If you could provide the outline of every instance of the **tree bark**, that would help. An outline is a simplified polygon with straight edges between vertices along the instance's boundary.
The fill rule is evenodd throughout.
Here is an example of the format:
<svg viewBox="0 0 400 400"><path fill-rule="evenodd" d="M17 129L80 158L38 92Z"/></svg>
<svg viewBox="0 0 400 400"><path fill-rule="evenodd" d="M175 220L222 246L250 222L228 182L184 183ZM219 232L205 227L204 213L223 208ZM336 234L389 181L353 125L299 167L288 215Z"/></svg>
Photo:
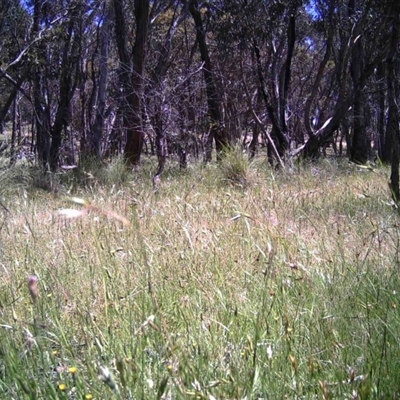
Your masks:
<svg viewBox="0 0 400 400"><path fill-rule="evenodd" d="M364 103L362 99L357 104L357 98L361 96L366 83L378 64L387 53L386 48L379 48L373 58L369 60L369 63L357 63L355 59L358 50L353 51L361 38L359 34L365 26L366 15L364 15L348 29L348 34L343 36L335 65L336 77L339 88L336 102L332 116L324 124L306 143L297 153L300 154L300 158L309 159L313 159L318 158L320 146L333 137L334 133L339 127L351 106L355 109L355 115L358 120L358 138L356 138L356 147L360 148L366 138L360 127L363 122L363 111ZM365 162L365 147L368 149L368 143L360 152L350 153L351 159L357 162ZM356 78L356 85L353 81L353 87L351 91L348 87L348 75L350 71ZM350 61L353 61L353 69L348 68ZM378 43L384 39L379 38Z"/></svg>
<svg viewBox="0 0 400 400"><path fill-rule="evenodd" d="M386 164L390 164L390 150L387 145L386 134L386 109L385 111L386 103L386 65L382 61L377 68L376 75L376 79L378 83L377 104L378 108L377 113L377 134L376 134L378 145L378 155L380 162Z"/></svg>
<svg viewBox="0 0 400 400"><path fill-rule="evenodd" d="M143 74L145 55L145 49L147 37L149 10L149 0L134 0L136 25L136 34L132 57L133 61L133 66L132 85L133 91L128 97L131 108L132 106L131 121L132 125L127 130L127 139L124 153L127 160L134 165L139 163L143 146L144 134L142 123L141 100L143 89Z"/></svg>
<svg viewBox="0 0 400 400"><path fill-rule="evenodd" d="M392 13L391 36L389 54L387 58L387 82L388 86L387 90L389 107L386 140L389 140L392 145L391 150L391 168L390 185L393 200L397 203L400 201L399 174L400 152L400 132L399 123L400 123L398 102L400 97L399 78L398 74L400 67L397 59L398 55L399 28L400 20L399 16L400 8L398 4L397 6L393 6Z"/></svg>
<svg viewBox="0 0 400 400"><path fill-rule="evenodd" d="M101 157L101 144L103 135L104 123L106 116L106 98L108 78L108 61L109 39L112 27L113 11L111 0L107 0L105 7L105 12L101 27L100 36L100 46L99 63L100 69L98 81L98 87L96 111L95 119L92 125L88 144L89 155L93 156L99 160Z"/></svg>
<svg viewBox="0 0 400 400"><path fill-rule="evenodd" d="M353 83L353 91L358 93L353 100L353 138L350 153L350 158L353 162L362 164L366 163L369 157L371 143L369 138L365 129L365 117L364 113L365 103L365 97L362 88L361 75L364 68L364 56L363 41L362 37L354 39L357 40L352 49L350 68L351 75ZM352 18L356 11L355 6L355 0L349 0L348 9L349 18Z"/></svg>
<svg viewBox="0 0 400 400"><path fill-rule="evenodd" d="M269 98L265 81L264 77L260 51L258 44L255 39L253 42L253 48L256 59L257 67L257 74L261 92L272 126L271 137L274 143L269 143L268 146L269 154L273 154L274 152L271 146L275 147L278 153L279 158L282 158L289 147L288 139L280 124L281 120L280 115L278 110L280 106L274 107Z"/></svg>
<svg viewBox="0 0 400 400"><path fill-rule="evenodd" d="M316 77L313 83L311 92L306 101L304 109L304 124L309 137L314 137L314 131L311 125L311 120L310 116L312 104L318 92L320 84L324 74L325 68L330 58L331 53L331 49L333 38L333 28L331 23L329 23L328 32L328 37L326 41L326 48L325 52L324 57L319 66ZM329 10L329 20L331 21L332 15L334 8L332 3Z"/></svg>
<svg viewBox="0 0 400 400"><path fill-rule="evenodd" d="M14 102L20 88L25 78L24 77L20 77L16 83L16 86L14 86L2 108L0 110L0 125L2 125L4 120L5 119L10 108L13 103Z"/></svg>
<svg viewBox="0 0 400 400"><path fill-rule="evenodd" d="M155 68L152 74L152 85L151 89L155 92L154 96L155 110L153 121L156 135L155 139L156 151L158 162L158 166L153 178L153 184L157 186L165 167L167 155L167 141L165 125L165 109L164 111L165 99L164 93L165 91L165 87L164 83L166 75L170 65L169 60L172 41L173 38L177 29L186 17L186 12L184 9L178 19L175 16L176 8L172 20L159 53L159 57Z"/></svg>
<svg viewBox="0 0 400 400"><path fill-rule="evenodd" d="M37 62L34 67L32 75L33 85L33 102L35 118L36 132L36 149L39 162L44 169L48 171L50 158L50 112L49 107L45 99L46 90L45 88L42 68L48 63L46 56L46 50L44 42L40 41L36 46ZM41 22L43 17L42 8L43 4L43 0L34 0L33 5L33 13L32 36L34 37L39 34Z"/></svg>
<svg viewBox="0 0 400 400"><path fill-rule="evenodd" d="M77 79L81 49L81 30L79 25L81 20L80 12L81 8L76 5L75 11L71 14L65 43L63 49L63 55L61 65L61 70L59 96L59 100L56 115L51 130L50 163L50 170L55 171L58 165L60 148L62 143L62 130L68 125L69 119L69 107L75 91L77 83Z"/></svg>
<svg viewBox="0 0 400 400"><path fill-rule="evenodd" d="M211 161L210 144L213 138L215 140L217 155L217 159L220 159L222 154L229 146L229 139L222 122L221 107L221 101L217 93L214 78L213 69L206 40L206 34L198 5L197 0L189 0L189 11L191 14L195 23L196 31L196 37L199 47L201 58L204 64L203 67L203 73L206 87L208 110L208 114L211 126L208 135L211 135L210 139L206 137L206 143L205 162Z"/></svg>
<svg viewBox="0 0 400 400"><path fill-rule="evenodd" d="M149 7L149 0L134 0L134 14L136 23L135 36L135 40L131 56L128 54L127 45L128 40L126 26L125 15L123 7L123 0L114 0L115 26L116 39L120 62L120 72L119 77L124 94L123 105L123 124L126 134L126 142L124 150L124 157L128 164L136 165L140 162L140 158L143 146L144 134L142 123L142 107L141 103L143 88L143 75L147 35L148 29Z"/></svg>
<svg viewBox="0 0 400 400"><path fill-rule="evenodd" d="M296 37L296 26L295 9L289 17L289 21L287 29L287 53L285 62L282 66L279 78L279 108L280 126L283 133L287 136L287 130L288 132L286 121L287 102L290 83L291 77L291 67Z"/></svg>

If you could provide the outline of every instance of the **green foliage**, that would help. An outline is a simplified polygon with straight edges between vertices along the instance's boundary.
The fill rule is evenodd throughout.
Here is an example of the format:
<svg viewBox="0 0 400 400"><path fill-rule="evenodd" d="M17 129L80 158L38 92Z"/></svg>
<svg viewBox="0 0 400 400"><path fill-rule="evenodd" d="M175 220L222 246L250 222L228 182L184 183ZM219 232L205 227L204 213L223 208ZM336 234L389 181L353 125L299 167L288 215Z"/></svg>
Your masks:
<svg viewBox="0 0 400 400"><path fill-rule="evenodd" d="M5 194L10 213L1 212L0 337L0 398L15 399L91 399L153 399L224 398L237 399L286 398L363 399L400 397L398 378L400 351L397 335L400 328L398 260L399 248L398 217L386 202L388 197L384 169L370 170L336 164L302 166L302 171L278 172L254 168L244 191L238 191L213 180L216 171L210 167L197 170L195 183L191 174L166 176L158 192L140 180L114 190L113 185L90 185L80 191L86 201L74 198L74 205L44 192L35 192L23 198L10 192ZM66 215L77 217L65 220L55 210L62 208Z"/></svg>

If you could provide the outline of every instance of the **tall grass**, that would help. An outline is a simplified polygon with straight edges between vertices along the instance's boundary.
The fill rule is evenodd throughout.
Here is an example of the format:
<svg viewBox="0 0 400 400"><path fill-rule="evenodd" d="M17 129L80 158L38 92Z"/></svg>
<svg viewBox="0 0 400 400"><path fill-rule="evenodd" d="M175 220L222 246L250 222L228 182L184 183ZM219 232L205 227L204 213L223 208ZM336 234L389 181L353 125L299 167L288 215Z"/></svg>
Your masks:
<svg viewBox="0 0 400 400"><path fill-rule="evenodd" d="M388 203L387 170L379 169L374 172L345 164L322 163L303 167L296 171L277 172L255 164L244 167L245 185L222 179L220 167L192 168L187 174L166 172L160 189L154 193L147 169L118 186L87 180L84 187L65 184L65 194L82 196L87 203L69 202L67 197L21 187L24 197L6 190L2 200L10 212L0 210L0 399L142 398L149 399L225 398L246 399L312 398L337 399L400 398L398 333L400 329L399 302L399 249L398 216Z"/></svg>

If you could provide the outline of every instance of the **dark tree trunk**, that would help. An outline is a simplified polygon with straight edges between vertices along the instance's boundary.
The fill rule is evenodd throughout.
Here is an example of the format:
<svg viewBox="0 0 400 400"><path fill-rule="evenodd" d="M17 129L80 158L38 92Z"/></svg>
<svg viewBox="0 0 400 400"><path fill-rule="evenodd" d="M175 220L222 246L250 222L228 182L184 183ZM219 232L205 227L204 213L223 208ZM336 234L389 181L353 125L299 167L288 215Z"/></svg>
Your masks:
<svg viewBox="0 0 400 400"><path fill-rule="evenodd" d="M206 34L198 5L197 0L189 0L189 10L195 23L196 31L196 37L199 47L201 58L204 64L203 68L203 72L206 88L208 108L208 113L211 125L209 133L211 139L206 138L205 159L206 162L210 161L211 156L209 148L213 138L215 141L218 160L221 157L222 153L230 144L228 136L222 122L221 107L221 101L218 95L215 84L212 65L206 40Z"/></svg>
<svg viewBox="0 0 400 400"><path fill-rule="evenodd" d="M332 23L332 16L334 11L334 7L331 2L329 9L329 15L328 36L326 42L326 47L324 57L319 65L316 77L313 83L311 92L307 99L305 103L304 112L304 124L309 137L314 136L314 131L311 125L311 119L310 115L313 102L318 93L319 88L324 74L325 68L330 58L334 31Z"/></svg>
<svg viewBox="0 0 400 400"><path fill-rule="evenodd" d="M133 63L132 86L133 92L128 95L129 103L132 109L130 121L132 125L128 126L126 144L124 152L125 157L128 162L134 165L140 163L140 156L143 148L144 134L142 123L141 100L143 89L143 74L145 55L145 49L147 37L149 10L149 0L134 0L136 25L136 31L135 42L132 55Z"/></svg>
<svg viewBox="0 0 400 400"><path fill-rule="evenodd" d="M252 132L252 137L251 141L249 145L249 158L252 159L255 157L259 140L260 129L259 124L255 123L254 124Z"/></svg>
<svg viewBox="0 0 400 400"><path fill-rule="evenodd" d="M158 164L157 170L153 178L153 182L154 186L159 185L160 177L165 167L166 162L167 150L167 142L164 125L162 120L163 118L162 111L161 107L156 107L155 125L156 141L156 149Z"/></svg>
<svg viewBox="0 0 400 400"><path fill-rule="evenodd" d="M13 108L13 115L12 134L11 139L10 160L10 164L11 166L15 164L16 160L16 141L17 133L16 135L17 127L17 101L14 97Z"/></svg>
<svg viewBox="0 0 400 400"><path fill-rule="evenodd" d="M351 148L355 147L355 149L350 151L350 155L353 161L360 162L364 162L368 159L370 144L366 135L362 130L364 122L364 100L362 97L362 92L368 79L387 52L385 47L378 48L376 54L370 59L368 64L354 58L359 54L362 49L358 48L361 35L356 34L364 28L366 19L361 17L360 22L350 27L347 35L343 36L335 66L337 83L339 87L337 98L332 117L328 119L320 129L316 132L314 137L311 137L300 151L300 157L311 159L319 157L319 148L326 142L332 139L334 133L339 127L351 106L353 106L355 116L357 137L353 139ZM348 89L348 73L351 72L353 79L353 90ZM350 60L352 61L352 68L348 69ZM350 7L355 0L349 0ZM376 43L384 41L381 37ZM365 54L362 53L360 57L364 58Z"/></svg>
<svg viewBox="0 0 400 400"><path fill-rule="evenodd" d="M279 84L280 88L279 93L279 112L280 126L282 131L287 138L288 132L286 121L287 102L290 83L291 77L291 67L295 43L296 36L295 23L296 21L294 12L290 16L287 31L287 54L286 59L281 69L279 80Z"/></svg>
<svg viewBox="0 0 400 400"><path fill-rule="evenodd" d="M400 148L399 141L399 123L398 119L397 110L391 109L393 107L389 105L389 120L387 136L389 134L392 138L391 163L390 188L392 193L392 197L395 202L398 203L400 199L399 178Z"/></svg>
<svg viewBox="0 0 400 400"><path fill-rule="evenodd" d="M134 0L134 12L136 23L136 31L135 42L132 51L132 61L127 49L127 44L128 40L125 17L122 0L114 0L115 26L116 39L120 62L120 72L119 77L124 93L123 106L123 125L126 135L126 142L124 152L124 157L129 164L134 165L139 164L144 140L144 133L142 123L142 113L141 100L143 89L143 74L145 55L145 49L147 37L149 12L149 0Z"/></svg>
<svg viewBox="0 0 400 400"><path fill-rule="evenodd" d="M76 7L75 12L71 15L67 34L63 50L63 54L61 66L59 101L57 110L53 125L51 129L50 163L50 170L55 171L58 165L60 148L62 143L62 133L69 121L69 107L77 85L77 80L81 47L81 34L79 24L80 17L79 12L80 8Z"/></svg>
<svg viewBox="0 0 400 400"><path fill-rule="evenodd" d="M390 150L387 146L385 126L386 126L385 121L386 114L385 110L386 96L386 87L385 83L386 69L385 65L383 62L378 65L376 74L376 78L378 82L378 90L377 101L378 105L377 116L377 131L378 151L378 155L379 159L382 163L387 164L390 162Z"/></svg>
<svg viewBox="0 0 400 400"><path fill-rule="evenodd" d="M395 85L394 80L395 75L393 69L393 61L388 64L388 96L389 104L388 123L386 136L392 145L391 150L391 165L390 186L393 200L397 203L400 199L399 178L400 148L399 113L395 97L396 97L394 85Z"/></svg>
<svg viewBox="0 0 400 400"><path fill-rule="evenodd" d="M105 12L100 31L100 48L99 61L100 69L98 81L98 88L97 99L96 114L91 129L88 146L89 154L97 159L101 159L101 144L103 135L104 121L107 116L106 113L106 95L108 79L108 58L109 40L111 32L113 15L113 8L110 0L107 0L105 8Z"/></svg>
<svg viewBox="0 0 400 400"><path fill-rule="evenodd" d="M358 93L353 100L353 137L350 158L353 162L362 164L366 163L369 157L371 143L368 137L365 127L365 117L364 113L365 103L365 97L362 90L361 76L364 68L364 51L362 41L362 37L359 37L352 49L350 68L351 75L353 83L353 90ZM355 12L355 0L350 0L348 4L349 18L352 18Z"/></svg>
<svg viewBox="0 0 400 400"><path fill-rule="evenodd" d="M38 42L36 49L37 62L34 67L32 75L33 85L33 102L35 118L36 134L36 149L39 162L46 171L49 167L50 155L50 112L48 104L45 98L46 91L44 81L43 70L48 63L46 56L46 50L44 42ZM33 13L32 36L34 37L39 34L41 22L43 15L42 11L43 1L41 0L34 0L33 5L34 6Z"/></svg>
<svg viewBox="0 0 400 400"><path fill-rule="evenodd" d="M347 102L343 97L339 97L337 101L333 116L325 122L321 128L307 141L303 148L301 152L301 158L306 159L315 159L319 157L319 151L322 145L333 138L335 131L339 128L342 121L346 114L351 103L348 99Z"/></svg>
<svg viewBox="0 0 400 400"><path fill-rule="evenodd" d="M400 68L397 58L399 53L398 51L399 31L400 17L399 19L400 8L398 4L397 6L393 6L392 15L391 38L389 55L387 59L387 86L388 103L389 107L386 140L390 140L391 145L391 168L390 185L393 200L397 203L400 201L399 174L400 152L399 106L400 94L399 83L398 81L399 77L398 73Z"/></svg>
<svg viewBox="0 0 400 400"><path fill-rule="evenodd" d="M161 48L156 66L152 74L152 85L151 89L156 92L154 100L155 104L155 112L153 117L153 121L156 135L155 140L156 150L158 162L158 166L153 179L154 186L158 184L160 177L164 170L167 156L167 139L164 119L166 118L164 107L165 101L165 95L164 97L165 87L164 82L168 69L170 65L169 60L172 40L177 29L186 16L185 9L179 18L175 18L175 12ZM185 153L185 149L181 150Z"/></svg>
<svg viewBox="0 0 400 400"><path fill-rule="evenodd" d="M276 109L272 104L269 98L265 81L264 77L263 68L261 60L261 55L259 47L256 41L254 39L253 44L253 48L256 59L257 65L257 74L260 86L261 93L272 125L271 139L274 140L274 145L279 155L279 157L283 157L286 151L289 147L288 139L285 133L280 124L280 116ZM272 144L268 143L269 152L272 156L273 152L271 148Z"/></svg>
<svg viewBox="0 0 400 400"><path fill-rule="evenodd" d="M0 125L2 125L5 118L10 108L14 101L21 86L24 81L24 77L20 77L7 98L7 99L0 111Z"/></svg>

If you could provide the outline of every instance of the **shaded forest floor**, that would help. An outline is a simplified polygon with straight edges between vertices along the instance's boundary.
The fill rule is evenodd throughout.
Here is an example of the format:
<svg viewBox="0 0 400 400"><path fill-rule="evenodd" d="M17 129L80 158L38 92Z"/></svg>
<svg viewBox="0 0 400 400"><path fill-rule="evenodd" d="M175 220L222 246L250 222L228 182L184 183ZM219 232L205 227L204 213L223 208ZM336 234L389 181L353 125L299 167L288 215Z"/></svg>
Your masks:
<svg viewBox="0 0 400 400"><path fill-rule="evenodd" d="M288 171L272 171L262 160L250 164L238 154L218 166L190 166L185 173L171 167L163 176L161 185L155 192L150 182L154 165L146 164L138 173L127 173L118 161L107 167L44 178L22 169L1 172L0 217L0 397L11 399L134 399L283 399L359 399L400 397L399 216L389 199L388 170L363 168L343 162L325 161Z"/></svg>

